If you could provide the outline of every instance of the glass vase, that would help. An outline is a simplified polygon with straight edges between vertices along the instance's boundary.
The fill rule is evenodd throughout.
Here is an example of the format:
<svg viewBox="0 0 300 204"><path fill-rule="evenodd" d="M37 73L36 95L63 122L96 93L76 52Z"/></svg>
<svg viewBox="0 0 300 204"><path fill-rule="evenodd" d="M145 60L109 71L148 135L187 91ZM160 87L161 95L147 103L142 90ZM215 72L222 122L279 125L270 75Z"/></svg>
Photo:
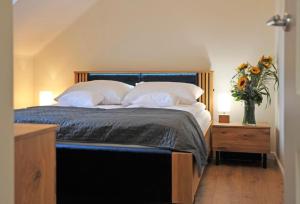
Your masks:
<svg viewBox="0 0 300 204"><path fill-rule="evenodd" d="M244 101L244 113L243 124L255 125L256 124L255 115L255 102L252 100L246 100L248 101Z"/></svg>

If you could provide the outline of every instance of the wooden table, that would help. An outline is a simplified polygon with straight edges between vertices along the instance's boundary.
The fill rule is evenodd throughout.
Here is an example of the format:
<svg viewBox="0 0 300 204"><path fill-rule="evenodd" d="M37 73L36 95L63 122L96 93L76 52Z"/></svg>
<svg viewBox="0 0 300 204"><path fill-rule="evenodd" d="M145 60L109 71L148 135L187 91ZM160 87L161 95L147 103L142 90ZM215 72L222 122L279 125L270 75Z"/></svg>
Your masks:
<svg viewBox="0 0 300 204"><path fill-rule="evenodd" d="M220 156L220 152L235 152L256 153L260 153L264 156L262 158L263 167L266 168L267 166L267 153L270 153L270 128L269 124L265 123L259 123L255 125L244 125L240 123L214 123L212 131L212 147L216 154L216 164L219 164Z"/></svg>
<svg viewBox="0 0 300 204"><path fill-rule="evenodd" d="M56 125L23 124L14 124L15 148L15 204L56 204L56 150L55 146L56 140Z"/></svg>

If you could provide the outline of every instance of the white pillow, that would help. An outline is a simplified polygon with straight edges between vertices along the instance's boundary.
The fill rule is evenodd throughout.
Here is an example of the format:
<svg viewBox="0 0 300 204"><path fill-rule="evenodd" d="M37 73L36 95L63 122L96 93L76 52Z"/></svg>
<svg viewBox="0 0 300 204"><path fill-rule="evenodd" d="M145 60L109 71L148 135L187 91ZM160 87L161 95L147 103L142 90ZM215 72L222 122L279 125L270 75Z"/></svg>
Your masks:
<svg viewBox="0 0 300 204"><path fill-rule="evenodd" d="M197 110L202 111L206 109L206 105L204 103L198 102L194 104L193 105Z"/></svg>
<svg viewBox="0 0 300 204"><path fill-rule="evenodd" d="M114 105L121 104L122 101L124 97L129 91L133 89L133 86L121 82L109 80L93 80L95 81L83 82L79 83L72 86L55 99L55 100L59 100L59 98L68 93L72 91L89 91L89 92L102 95L104 99L101 103L101 104L108 105Z"/></svg>
<svg viewBox="0 0 300 204"><path fill-rule="evenodd" d="M139 97L146 94L152 93L163 92L167 93L172 94L178 98L179 99L179 103L184 104L190 105L196 102L197 102L197 100L204 92L201 88L195 85L186 83L172 82L142 82L144 83L140 83L136 84L136 86L132 91L127 94L123 101L123 105L129 105Z"/></svg>
<svg viewBox="0 0 300 204"><path fill-rule="evenodd" d="M174 95L169 93L160 92L156 92L154 93L150 93L142 95L136 99L132 101L133 106L134 105L138 105L140 107L163 107L176 106L179 102L178 98Z"/></svg>
<svg viewBox="0 0 300 204"><path fill-rule="evenodd" d="M104 99L104 97L100 94L87 91L71 91L67 93L58 98L58 105L60 106L64 106L83 107L93 107L97 105L103 101Z"/></svg>

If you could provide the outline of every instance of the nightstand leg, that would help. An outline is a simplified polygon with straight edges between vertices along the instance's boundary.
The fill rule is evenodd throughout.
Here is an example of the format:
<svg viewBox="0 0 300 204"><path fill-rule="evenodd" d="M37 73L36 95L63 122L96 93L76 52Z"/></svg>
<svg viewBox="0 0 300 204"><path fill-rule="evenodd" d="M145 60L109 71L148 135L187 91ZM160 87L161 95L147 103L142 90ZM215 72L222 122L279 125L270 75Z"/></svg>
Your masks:
<svg viewBox="0 0 300 204"><path fill-rule="evenodd" d="M263 168L267 168L267 154L263 154Z"/></svg>
<svg viewBox="0 0 300 204"><path fill-rule="evenodd" d="M218 151L216 151L216 165L219 165L220 159L220 152Z"/></svg>

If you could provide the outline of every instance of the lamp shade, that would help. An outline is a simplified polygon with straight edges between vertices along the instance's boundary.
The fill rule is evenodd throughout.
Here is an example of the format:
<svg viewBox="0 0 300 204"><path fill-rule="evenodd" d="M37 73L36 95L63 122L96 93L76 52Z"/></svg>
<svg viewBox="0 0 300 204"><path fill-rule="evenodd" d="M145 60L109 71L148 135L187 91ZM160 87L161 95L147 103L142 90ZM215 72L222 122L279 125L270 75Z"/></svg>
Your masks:
<svg viewBox="0 0 300 204"><path fill-rule="evenodd" d="M220 95L219 93L218 100L218 111L222 113L226 113L230 112L231 108L231 98L229 94L227 93L221 93Z"/></svg>
<svg viewBox="0 0 300 204"><path fill-rule="evenodd" d="M54 104L53 103L53 93L50 91L40 91L39 94L39 102L40 106L45 106Z"/></svg>

